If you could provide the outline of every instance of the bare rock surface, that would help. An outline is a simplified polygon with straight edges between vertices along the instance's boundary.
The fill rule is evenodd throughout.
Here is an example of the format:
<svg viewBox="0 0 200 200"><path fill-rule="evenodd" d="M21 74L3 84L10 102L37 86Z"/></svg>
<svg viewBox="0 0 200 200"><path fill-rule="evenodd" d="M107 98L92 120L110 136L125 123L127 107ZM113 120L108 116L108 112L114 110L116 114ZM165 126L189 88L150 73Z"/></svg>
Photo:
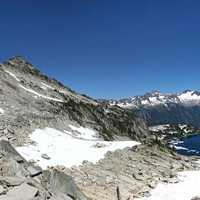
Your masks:
<svg viewBox="0 0 200 200"><path fill-rule="evenodd" d="M37 195L38 189L27 184L28 183L24 183L20 185L13 188L6 193L6 195L4 195L0 196L0 200L30 200L35 199L33 198Z"/></svg>
<svg viewBox="0 0 200 200"><path fill-rule="evenodd" d="M110 200L117 197L116 189L119 188L122 199L127 199L131 200L137 197L148 196L151 189L155 188L157 184L161 182L168 183L176 183L180 181L177 176L177 172L185 170L194 170L199 169L198 165L194 162L195 158L189 158L178 155L166 148L155 144L156 145L143 145L123 150L119 150L112 153L108 152L105 158L94 164L86 162L80 167L73 167L69 170L60 166L60 170L73 177L80 188L84 192L91 198L95 200L101 200L99 199Z"/></svg>

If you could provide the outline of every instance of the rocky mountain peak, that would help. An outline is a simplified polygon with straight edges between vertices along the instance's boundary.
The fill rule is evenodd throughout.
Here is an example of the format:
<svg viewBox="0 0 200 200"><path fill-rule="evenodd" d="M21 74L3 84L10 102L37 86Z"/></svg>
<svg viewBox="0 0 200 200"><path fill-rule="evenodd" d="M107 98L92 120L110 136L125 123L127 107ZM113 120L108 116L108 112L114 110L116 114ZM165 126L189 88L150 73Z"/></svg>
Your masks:
<svg viewBox="0 0 200 200"><path fill-rule="evenodd" d="M146 93L145 97L146 96L153 97L157 97L163 94L159 91L158 90L154 90L154 91Z"/></svg>
<svg viewBox="0 0 200 200"><path fill-rule="evenodd" d="M185 89L182 93L195 92L193 90L187 89L186 91Z"/></svg>
<svg viewBox="0 0 200 200"><path fill-rule="evenodd" d="M30 63L24 58L21 56L15 56L13 57L8 59L8 61L4 62L3 65L7 68L9 69L10 68L16 71L20 71L24 73L29 73L33 75L40 75L40 71Z"/></svg>
<svg viewBox="0 0 200 200"><path fill-rule="evenodd" d="M27 61L24 57L20 56L15 56L8 59L8 60L12 62L21 63L26 63Z"/></svg>
<svg viewBox="0 0 200 200"><path fill-rule="evenodd" d="M11 65L18 67L23 67L21 66L26 67L34 68L32 64L27 61L24 57L20 56L16 56L9 58L7 62L4 63L9 63Z"/></svg>

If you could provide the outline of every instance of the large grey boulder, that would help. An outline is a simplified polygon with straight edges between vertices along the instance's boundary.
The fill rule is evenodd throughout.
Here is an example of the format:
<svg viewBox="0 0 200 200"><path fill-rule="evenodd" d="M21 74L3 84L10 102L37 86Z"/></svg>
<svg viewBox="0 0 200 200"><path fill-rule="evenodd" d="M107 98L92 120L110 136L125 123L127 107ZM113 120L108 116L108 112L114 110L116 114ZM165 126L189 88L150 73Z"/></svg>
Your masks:
<svg viewBox="0 0 200 200"><path fill-rule="evenodd" d="M43 186L49 190L47 191L49 191L57 195L58 196L60 196L60 194L63 194L73 199L80 200L87 200L87 198L79 189L72 178L72 177L69 176L55 169L54 169L50 171L44 171L43 174L46 180L49 180L45 182L43 182Z"/></svg>
<svg viewBox="0 0 200 200"><path fill-rule="evenodd" d="M13 189L9 190L7 194L5 195L0 196L0 200L33 200L36 195L38 191L38 189L29 185L25 183L22 184L22 185L14 187Z"/></svg>
<svg viewBox="0 0 200 200"><path fill-rule="evenodd" d="M65 174L54 169L48 170L43 171L40 167L36 166L31 163L27 162L14 148L8 141L4 140L0 140L0 200L44 200L48 199L53 200L89 200L80 190L76 185L72 178Z"/></svg>

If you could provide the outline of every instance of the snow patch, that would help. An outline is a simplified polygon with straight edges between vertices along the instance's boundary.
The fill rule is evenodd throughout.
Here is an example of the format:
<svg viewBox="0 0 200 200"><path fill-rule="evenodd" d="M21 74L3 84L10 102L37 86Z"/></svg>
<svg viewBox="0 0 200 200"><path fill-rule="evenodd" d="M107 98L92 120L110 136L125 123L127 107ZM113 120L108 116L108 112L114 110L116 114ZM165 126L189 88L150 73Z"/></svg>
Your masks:
<svg viewBox="0 0 200 200"><path fill-rule="evenodd" d="M150 103L149 100L142 100L141 103L143 105L148 105Z"/></svg>
<svg viewBox="0 0 200 200"><path fill-rule="evenodd" d="M11 72L7 70L4 70L4 71L14 78L16 81L20 82L20 80L19 77L18 79L16 75Z"/></svg>
<svg viewBox="0 0 200 200"><path fill-rule="evenodd" d="M123 102L125 103L120 103L110 104L112 105L116 105L122 108L128 108L137 107L135 104L131 103Z"/></svg>
<svg viewBox="0 0 200 200"><path fill-rule="evenodd" d="M78 127L71 125L69 125L70 129L74 130L74 131L78 132L77 137L80 139L92 140L96 140L98 139L97 134L94 130L87 128L82 127Z"/></svg>
<svg viewBox="0 0 200 200"><path fill-rule="evenodd" d="M184 150L189 151L189 149L181 146L176 146L175 144L174 148L177 150Z"/></svg>
<svg viewBox="0 0 200 200"><path fill-rule="evenodd" d="M162 103L162 99L161 101L158 97L150 97L149 100L153 106L154 105L161 104Z"/></svg>
<svg viewBox="0 0 200 200"><path fill-rule="evenodd" d="M54 88L48 85L43 82L40 83L42 84L41 88L45 90L49 89L54 90Z"/></svg>
<svg viewBox="0 0 200 200"><path fill-rule="evenodd" d="M4 111L1 107L0 109L0 115L5 113L4 112Z"/></svg>
<svg viewBox="0 0 200 200"><path fill-rule="evenodd" d="M138 200L189 200L196 196L200 196L200 192L199 188L200 182L200 171L187 171L183 172L180 172L178 175L180 182L179 183L171 184L158 184L158 185L155 189L151 191L151 196L137 199Z"/></svg>
<svg viewBox="0 0 200 200"><path fill-rule="evenodd" d="M62 100L55 98L50 97L40 94L35 91L31 89L29 89L20 84L19 83L19 87L20 87L29 92L39 97L40 97L54 101L60 102L64 102ZM20 80L19 77L18 79L16 75L11 72L7 70L4 70L4 71L14 78L16 81L20 82ZM54 89L54 88L42 82L40 83L44 86L41 88L45 89L44 88Z"/></svg>
<svg viewBox="0 0 200 200"><path fill-rule="evenodd" d="M84 160L86 160L94 163L103 158L107 151L114 151L118 149L122 149L126 147L131 147L139 144L138 142L132 141L104 141L84 140L76 138L72 132L70 135L64 132L59 131L51 128L47 128L43 129L36 129L30 136L31 140L32 140L36 143L25 146L17 148L17 151L28 160L33 159L38 162L39 165L44 169L45 169L49 166L63 165L67 167L71 167L74 165L81 165ZM41 157L42 153L47 155L52 159L46 160ZM72 125L71 127L82 132L86 133L84 128L74 128ZM91 136L90 134L86 135L81 135L90 138Z"/></svg>
<svg viewBox="0 0 200 200"><path fill-rule="evenodd" d="M19 85L19 86L28 92L33 94L39 97L54 101L61 102L62 102L64 101L56 98L49 97L41 94L40 94L35 91L31 89L29 89L20 84Z"/></svg>

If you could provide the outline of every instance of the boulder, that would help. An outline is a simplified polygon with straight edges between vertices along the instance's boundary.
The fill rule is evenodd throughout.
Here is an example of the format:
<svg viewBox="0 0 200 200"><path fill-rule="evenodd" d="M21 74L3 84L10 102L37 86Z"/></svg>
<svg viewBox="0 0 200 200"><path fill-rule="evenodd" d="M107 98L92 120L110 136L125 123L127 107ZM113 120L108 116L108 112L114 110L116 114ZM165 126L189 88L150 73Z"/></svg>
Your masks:
<svg viewBox="0 0 200 200"><path fill-rule="evenodd" d="M18 177L17 176L13 177L5 177L1 176L0 179L0 183L1 185L5 185L10 187L11 186L18 186L22 184L25 180L24 178Z"/></svg>
<svg viewBox="0 0 200 200"><path fill-rule="evenodd" d="M39 175L42 174L42 169L38 166L28 166L27 169L29 172L31 177L34 177Z"/></svg>
<svg viewBox="0 0 200 200"><path fill-rule="evenodd" d="M42 200L46 199L55 200L89 200L80 190L75 183L71 177L55 169L51 169L43 171L40 167L26 161L12 146L9 142L4 140L0 140L0 153L2 156L0 160L0 200Z"/></svg>
<svg viewBox="0 0 200 200"><path fill-rule="evenodd" d="M32 200L36 195L38 191L38 189L29 185L25 183L22 184L22 185L14 187L14 188L8 191L6 195L4 195L0 196L0 200Z"/></svg>
<svg viewBox="0 0 200 200"><path fill-rule="evenodd" d="M50 160L51 158L46 154L42 154L41 156L43 159Z"/></svg>
<svg viewBox="0 0 200 200"><path fill-rule="evenodd" d="M44 182L43 181L43 186L48 189L51 193L56 194L56 196L60 196L60 194L63 194L73 199L78 200L88 200L88 199L79 189L72 178L64 173L59 171L55 169L54 169L50 171L44 171L43 174L45 178L48 181Z"/></svg>

